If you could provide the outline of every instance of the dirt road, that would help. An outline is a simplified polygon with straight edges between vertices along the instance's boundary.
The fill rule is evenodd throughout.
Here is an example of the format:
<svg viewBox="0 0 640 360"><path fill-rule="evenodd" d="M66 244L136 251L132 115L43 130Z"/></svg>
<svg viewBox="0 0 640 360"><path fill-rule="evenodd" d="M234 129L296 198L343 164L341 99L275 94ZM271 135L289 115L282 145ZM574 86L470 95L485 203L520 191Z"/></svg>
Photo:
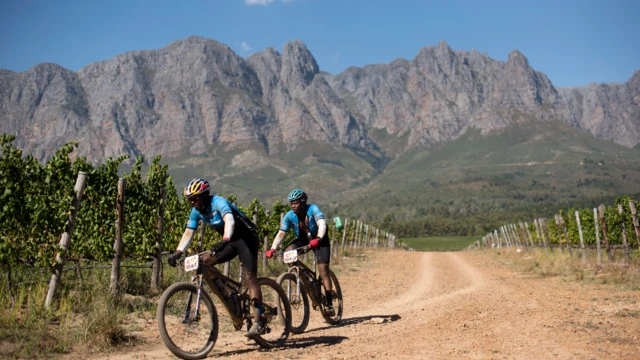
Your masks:
<svg viewBox="0 0 640 360"><path fill-rule="evenodd" d="M264 352L237 332L222 331L211 357L242 359L357 359L382 358L405 359L632 359L640 359L640 293L636 291L617 291L612 287L584 285L512 271L492 258L475 253L428 253L392 251L367 253L364 261L351 259L344 262L338 275L343 289L345 311L342 324L332 327L322 322L320 314L312 311L310 325L304 334L290 337L286 347ZM147 340L144 345L96 358L103 359L163 359L172 357L157 337L154 322L150 320L138 334Z"/></svg>

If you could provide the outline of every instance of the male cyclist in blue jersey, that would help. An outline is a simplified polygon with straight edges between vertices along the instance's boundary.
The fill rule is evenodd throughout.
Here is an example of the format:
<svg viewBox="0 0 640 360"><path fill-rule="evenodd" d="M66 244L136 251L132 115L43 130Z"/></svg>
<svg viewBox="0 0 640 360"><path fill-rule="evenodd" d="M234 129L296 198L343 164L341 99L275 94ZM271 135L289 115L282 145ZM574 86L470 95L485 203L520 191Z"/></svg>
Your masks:
<svg viewBox="0 0 640 360"><path fill-rule="evenodd" d="M208 181L199 177L189 182L184 189L184 195L193 207L188 220L185 231L175 253L170 256L168 260L169 265L176 266L176 260L180 258L191 242L200 221L212 227L223 236L222 241L216 243L212 248L211 256L204 259L203 263L208 266L226 262L238 256L242 264L243 274L247 283L254 308L254 322L250 330L245 334L249 337L254 337L263 334L265 330L260 317L264 311L262 303L262 295L257 280L257 257L259 250L259 243L255 225L238 209L222 197L215 195L210 195L210 187Z"/></svg>
<svg viewBox="0 0 640 360"><path fill-rule="evenodd" d="M286 248L288 250L308 245L315 250L314 251L318 266L319 275L322 280L325 290L327 305L324 309L325 315L331 316L335 316L335 311L332 306L332 302L334 295L332 284L329 274L329 268L331 252L326 223L324 215L316 204L307 204L308 196L303 190L296 188L289 193L288 198L291 209L283 218L279 231L274 240L271 249L265 252L266 258L271 258L289 229L293 229L296 236L296 240Z"/></svg>

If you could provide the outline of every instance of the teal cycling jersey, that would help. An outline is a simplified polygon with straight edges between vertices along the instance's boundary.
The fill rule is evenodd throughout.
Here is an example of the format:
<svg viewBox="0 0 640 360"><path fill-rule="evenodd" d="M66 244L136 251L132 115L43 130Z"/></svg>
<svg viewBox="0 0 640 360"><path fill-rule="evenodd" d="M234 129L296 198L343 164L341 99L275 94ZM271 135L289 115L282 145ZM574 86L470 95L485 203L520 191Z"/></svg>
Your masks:
<svg viewBox="0 0 640 360"><path fill-rule="evenodd" d="M194 208L192 208L186 227L190 229L196 230L198 226L199 221L203 221L203 223L212 227L221 235L224 231L224 226L225 224L223 219L226 214L232 214L236 219L239 214L239 218L244 221L240 222L236 222L236 227L243 223L247 225L248 218L235 206L222 197L216 195L211 197L211 202L202 213ZM245 226L251 231L250 226Z"/></svg>
<svg viewBox="0 0 640 360"><path fill-rule="evenodd" d="M306 215L308 219L308 227L311 233L311 238L317 237L318 228L317 221L321 219L325 219L324 214L320 210L317 205L313 204L306 204ZM297 215L291 210L284 216L280 226L280 230L286 232L290 229L293 228L296 237L300 238L299 229L299 220Z"/></svg>

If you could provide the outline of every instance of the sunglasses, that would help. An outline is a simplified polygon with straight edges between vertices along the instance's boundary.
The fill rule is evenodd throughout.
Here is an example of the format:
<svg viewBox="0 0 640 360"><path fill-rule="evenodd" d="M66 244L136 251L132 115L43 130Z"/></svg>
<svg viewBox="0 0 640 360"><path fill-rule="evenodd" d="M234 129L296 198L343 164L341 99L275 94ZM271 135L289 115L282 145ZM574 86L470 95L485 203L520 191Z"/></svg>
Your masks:
<svg viewBox="0 0 640 360"><path fill-rule="evenodd" d="M199 201L199 197L195 196L191 197L188 197L187 200L192 204L198 203Z"/></svg>

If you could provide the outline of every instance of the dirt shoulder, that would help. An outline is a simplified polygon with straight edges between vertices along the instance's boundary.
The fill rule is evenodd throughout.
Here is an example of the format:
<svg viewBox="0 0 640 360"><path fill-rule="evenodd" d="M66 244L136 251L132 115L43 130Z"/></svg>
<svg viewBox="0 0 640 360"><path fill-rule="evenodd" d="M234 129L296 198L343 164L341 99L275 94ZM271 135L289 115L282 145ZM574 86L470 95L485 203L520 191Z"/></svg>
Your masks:
<svg viewBox="0 0 640 360"><path fill-rule="evenodd" d="M343 322L337 326L329 326L322 321L319 312L312 311L310 324L305 334L291 336L286 347L265 352L237 332L222 331L211 357L230 357L236 359L272 358L293 359L436 358L505 359L570 359L637 359L640 353L640 293L636 291L619 291L611 286L595 286L566 282L558 278L541 278L534 275L514 271L486 256L476 253L427 253L396 251L366 253L366 261L344 260L337 275L342 285L345 308ZM149 319L140 323L137 335L144 339L145 344L102 356L90 355L95 359L159 359L172 358L157 336L154 320ZM87 357L80 354L69 354L68 359Z"/></svg>

